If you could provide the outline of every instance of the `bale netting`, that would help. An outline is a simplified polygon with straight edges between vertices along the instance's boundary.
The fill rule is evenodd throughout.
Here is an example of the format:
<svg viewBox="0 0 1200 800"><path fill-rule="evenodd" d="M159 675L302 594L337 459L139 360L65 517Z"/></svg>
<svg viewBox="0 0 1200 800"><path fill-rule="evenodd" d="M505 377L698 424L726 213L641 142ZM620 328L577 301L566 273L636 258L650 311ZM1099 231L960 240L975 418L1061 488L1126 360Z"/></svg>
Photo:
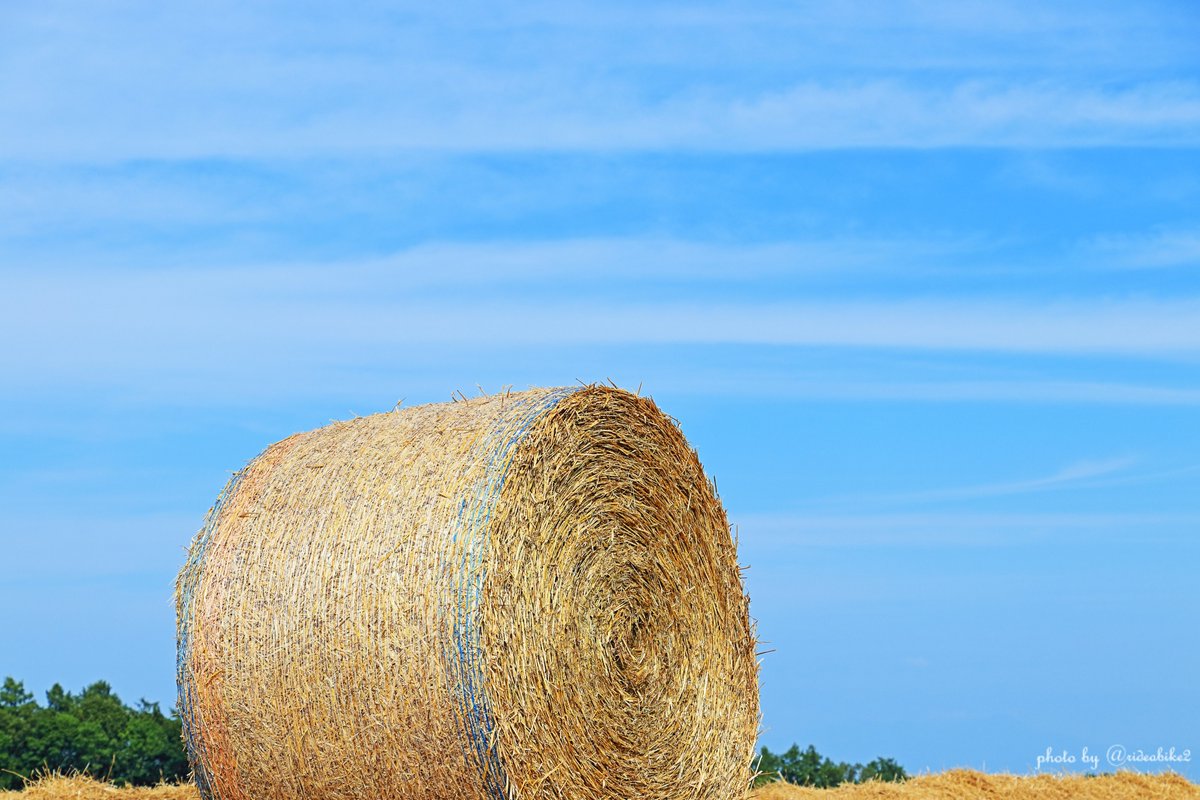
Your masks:
<svg viewBox="0 0 1200 800"><path fill-rule="evenodd" d="M604 386L504 394L361 417L293 436L269 447L229 481L194 541L177 583L179 709L197 784L205 800L442 799L468 800L741 798L746 790L759 719L755 639L733 539L715 490L677 426L648 399Z"/></svg>

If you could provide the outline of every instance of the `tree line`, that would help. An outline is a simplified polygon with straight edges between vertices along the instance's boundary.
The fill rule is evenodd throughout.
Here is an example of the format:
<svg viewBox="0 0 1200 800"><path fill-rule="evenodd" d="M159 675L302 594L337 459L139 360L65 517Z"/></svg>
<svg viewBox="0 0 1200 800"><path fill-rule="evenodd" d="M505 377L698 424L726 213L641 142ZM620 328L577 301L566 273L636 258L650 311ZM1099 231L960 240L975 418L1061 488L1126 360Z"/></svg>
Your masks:
<svg viewBox="0 0 1200 800"><path fill-rule="evenodd" d="M754 784L759 785L781 779L793 784L823 788L829 788L845 783L858 783L873 780L898 782L908 778L905 769L892 758L876 758L865 765L858 763L835 762L827 757L821 756L812 744L802 751L797 744L779 754L771 752L766 746L762 747L757 760L757 776Z"/></svg>
<svg viewBox="0 0 1200 800"><path fill-rule="evenodd" d="M124 704L105 681L97 681L76 695L55 684L46 694L46 705L39 704L20 682L8 676L0 689L0 789L20 789L24 778L46 770L87 771L121 785L151 785L163 781L187 780L190 771L181 741L181 722L176 714L164 715L158 704L141 700L134 708Z"/></svg>
<svg viewBox="0 0 1200 800"><path fill-rule="evenodd" d="M181 739L181 722L175 711L164 715L158 704L142 700L132 707L125 705L106 682L97 681L75 695L56 684L46 693L46 705L39 704L20 682L8 676L0 689L0 790L21 788L24 778L46 770L84 771L122 785L153 785L163 780L172 782L188 780L189 767ZM811 744L805 751L795 745L778 755L763 746L756 760L757 784L782 779L801 785L828 787L874 779L896 781L907 777L904 769L891 758L878 758L865 765L836 762L819 754Z"/></svg>

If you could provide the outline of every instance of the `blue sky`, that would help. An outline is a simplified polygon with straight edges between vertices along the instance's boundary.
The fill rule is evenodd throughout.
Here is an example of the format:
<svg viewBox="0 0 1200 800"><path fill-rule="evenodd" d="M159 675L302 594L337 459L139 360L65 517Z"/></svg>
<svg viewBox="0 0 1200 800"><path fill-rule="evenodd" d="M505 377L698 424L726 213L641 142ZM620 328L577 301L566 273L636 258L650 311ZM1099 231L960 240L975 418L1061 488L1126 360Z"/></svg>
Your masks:
<svg viewBox="0 0 1200 800"><path fill-rule="evenodd" d="M1029 772L1044 750L1200 748L1200 590L1200 49L1200 14L1191 3L558 3L412 5L254 2L186 4L48 2L0 8L0 588L0 669L37 690L107 678L125 698L174 698L172 582L186 545L227 476L273 440L338 419L483 389L608 379L649 392L679 421L717 482L738 532L760 634L774 650L763 662L764 743L777 750L797 740L846 761L891 754L913 771L962 765Z"/></svg>

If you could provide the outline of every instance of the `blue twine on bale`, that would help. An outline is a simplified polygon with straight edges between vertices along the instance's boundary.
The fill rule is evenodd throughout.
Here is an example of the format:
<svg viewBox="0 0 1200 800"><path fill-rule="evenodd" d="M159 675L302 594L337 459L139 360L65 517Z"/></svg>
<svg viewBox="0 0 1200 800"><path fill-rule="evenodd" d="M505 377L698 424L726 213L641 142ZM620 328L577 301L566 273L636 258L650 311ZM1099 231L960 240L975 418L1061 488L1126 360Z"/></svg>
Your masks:
<svg viewBox="0 0 1200 800"><path fill-rule="evenodd" d="M459 687L459 703L465 730L464 755L477 761L484 778L489 796L495 800L505 800L507 779L497 751L491 741L495 725L491 706L485 690L474 616L478 608L486 571L483 561L487 529L498 498L506 480L512 452L536 422L560 401L578 389L568 387L550 393L531 405L516 431L497 447L493 448L483 477L476 486L474 504L464 499L460 505L458 525L451 539L456 541L461 533L466 537L459 594L452 631L455 652L450 653L451 682Z"/></svg>

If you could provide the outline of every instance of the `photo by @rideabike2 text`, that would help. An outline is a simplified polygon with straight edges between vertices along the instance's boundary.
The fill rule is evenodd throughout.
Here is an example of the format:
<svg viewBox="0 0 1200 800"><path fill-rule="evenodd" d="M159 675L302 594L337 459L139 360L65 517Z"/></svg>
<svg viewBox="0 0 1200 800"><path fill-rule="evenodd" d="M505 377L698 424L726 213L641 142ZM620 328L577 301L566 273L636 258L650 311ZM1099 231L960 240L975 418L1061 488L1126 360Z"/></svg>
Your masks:
<svg viewBox="0 0 1200 800"><path fill-rule="evenodd" d="M1127 747L1122 744L1114 744L1102 751L1085 746L1076 751L1049 746L1035 757L1035 770L1071 770L1097 771L1104 769L1157 770L1165 768L1179 770L1192 762L1192 749L1188 747L1158 746L1153 748Z"/></svg>

